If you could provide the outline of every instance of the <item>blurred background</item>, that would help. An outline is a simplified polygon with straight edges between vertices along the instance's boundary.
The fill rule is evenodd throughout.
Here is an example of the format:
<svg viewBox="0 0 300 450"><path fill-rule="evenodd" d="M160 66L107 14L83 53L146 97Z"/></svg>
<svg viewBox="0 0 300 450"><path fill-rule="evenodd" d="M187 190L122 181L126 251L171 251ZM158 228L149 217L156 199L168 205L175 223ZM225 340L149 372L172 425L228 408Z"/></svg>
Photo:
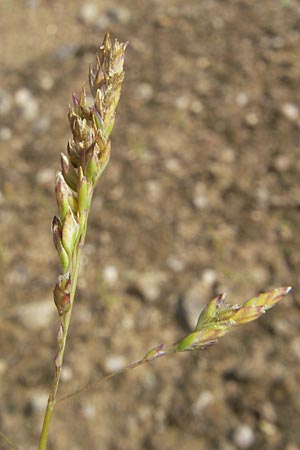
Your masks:
<svg viewBox="0 0 300 450"><path fill-rule="evenodd" d="M229 302L242 302L260 291L292 284L294 292L260 320L231 333L217 345L205 351L162 360L119 377L58 406L52 424L49 450L254 450L300 450L300 357L299 274L300 252L300 88L300 2L295 0L184 0L62 1L50 0L0 0L1 55L0 94L0 270L1 274L0 353L0 429L22 450L36 450L53 369L56 330L59 324L51 293L59 268L50 232L51 219L56 212L53 180L70 133L66 115L72 91L79 92L106 30L120 40L130 41L125 61L126 77L113 133L111 161L98 186L93 205L71 329L68 342L60 394L64 394L142 357L153 345L175 342L193 327L199 311L216 293L227 292ZM1 440L0 450L10 448Z"/></svg>

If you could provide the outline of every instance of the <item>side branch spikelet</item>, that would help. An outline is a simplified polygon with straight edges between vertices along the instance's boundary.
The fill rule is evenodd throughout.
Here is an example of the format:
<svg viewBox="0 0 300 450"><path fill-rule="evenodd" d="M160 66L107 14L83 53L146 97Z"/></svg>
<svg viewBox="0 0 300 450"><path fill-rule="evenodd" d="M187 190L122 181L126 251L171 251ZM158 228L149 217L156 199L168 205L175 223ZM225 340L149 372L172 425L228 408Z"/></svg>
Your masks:
<svg viewBox="0 0 300 450"><path fill-rule="evenodd" d="M215 343L223 336L229 332L232 328L246 324L257 319L276 304L286 295L291 291L291 287L282 287L262 293L248 300L242 304L230 305L225 305L225 295L221 294L210 301L200 314L194 331L182 339L170 348L170 353L203 349Z"/></svg>

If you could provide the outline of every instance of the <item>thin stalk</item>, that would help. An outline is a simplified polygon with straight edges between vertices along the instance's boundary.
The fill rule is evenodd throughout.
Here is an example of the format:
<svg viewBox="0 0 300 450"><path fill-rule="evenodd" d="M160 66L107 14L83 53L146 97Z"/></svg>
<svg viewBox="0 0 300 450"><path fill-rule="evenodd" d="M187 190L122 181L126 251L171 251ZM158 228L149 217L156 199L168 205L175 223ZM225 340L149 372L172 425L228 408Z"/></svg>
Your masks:
<svg viewBox="0 0 300 450"><path fill-rule="evenodd" d="M62 372L64 355L68 332L70 324L73 306L77 284L80 266L81 251L84 244L86 234L88 213L87 213L83 227L83 232L77 249L74 267L72 284L70 296L70 303L71 305L69 310L64 317L63 327L64 331L63 340L57 356L60 360L60 364L56 368L54 377L45 412L43 424L38 450L45 450L47 445L51 421L56 403L56 398Z"/></svg>

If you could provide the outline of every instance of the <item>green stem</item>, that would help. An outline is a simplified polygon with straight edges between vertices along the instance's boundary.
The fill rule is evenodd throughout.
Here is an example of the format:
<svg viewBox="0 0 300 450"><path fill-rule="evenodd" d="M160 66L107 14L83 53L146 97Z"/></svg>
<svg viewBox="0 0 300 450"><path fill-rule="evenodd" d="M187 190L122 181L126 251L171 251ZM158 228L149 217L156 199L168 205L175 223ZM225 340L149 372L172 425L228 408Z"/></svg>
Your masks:
<svg viewBox="0 0 300 450"><path fill-rule="evenodd" d="M77 284L79 272L81 252L85 239L87 227L88 210L83 220L81 237L77 246L77 250L74 263L74 268L72 272L72 282L70 296L70 308L69 310L62 319L63 331L63 340L58 352L57 358L59 358L60 362L55 369L55 373L45 412L43 424L38 450L46 450L51 420L56 403L56 397L58 389L62 371L65 348L71 317L74 300Z"/></svg>

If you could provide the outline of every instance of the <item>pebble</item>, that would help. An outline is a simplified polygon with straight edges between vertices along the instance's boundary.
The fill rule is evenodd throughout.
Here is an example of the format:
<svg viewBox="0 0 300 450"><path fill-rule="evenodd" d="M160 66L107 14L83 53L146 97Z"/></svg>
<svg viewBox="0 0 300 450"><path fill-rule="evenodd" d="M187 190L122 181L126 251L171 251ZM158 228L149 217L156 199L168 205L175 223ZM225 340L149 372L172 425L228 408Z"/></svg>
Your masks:
<svg viewBox="0 0 300 450"><path fill-rule="evenodd" d="M206 391L201 392L194 404L193 403L192 410L194 415L198 415L202 413L209 405L213 403L214 399L214 396L212 392L208 390L204 390Z"/></svg>
<svg viewBox="0 0 300 450"><path fill-rule="evenodd" d="M36 176L36 180L39 185L44 185L42 186L49 185L51 182L51 185L53 185L55 177L55 171L52 169L46 168L44 169L39 169L39 170Z"/></svg>
<svg viewBox="0 0 300 450"><path fill-rule="evenodd" d="M259 122L257 114L253 112L249 112L245 117L245 121L247 124L248 125L252 127L255 127L258 123Z"/></svg>
<svg viewBox="0 0 300 450"><path fill-rule="evenodd" d="M207 193L206 185L201 182L197 182L194 188L193 198L192 200L195 207L199 209L206 209L209 204Z"/></svg>
<svg viewBox="0 0 300 450"><path fill-rule="evenodd" d="M190 330L192 330L195 328L199 315L208 302L206 297L207 293L207 288L204 287L202 281L197 281L189 287L180 303L180 312L183 316L184 321L186 322Z"/></svg>
<svg viewBox="0 0 300 450"><path fill-rule="evenodd" d="M98 15L98 7L96 3L84 3L81 7L79 13L79 20L83 22L86 25L95 25L97 21Z"/></svg>
<svg viewBox="0 0 300 450"><path fill-rule="evenodd" d="M91 419L95 417L97 413L97 410L95 406L90 403L87 404L83 406L82 406L81 410L81 414L83 418L87 419Z"/></svg>
<svg viewBox="0 0 300 450"><path fill-rule="evenodd" d="M6 115L10 112L12 105L12 98L10 94L3 90L0 90L0 115Z"/></svg>
<svg viewBox="0 0 300 450"><path fill-rule="evenodd" d="M195 114L196 115L200 114L203 110L204 109L203 105L200 100L193 100L190 105L190 109L191 113Z"/></svg>
<svg viewBox="0 0 300 450"><path fill-rule="evenodd" d="M262 420L260 423L260 427L262 432L266 435L272 437L276 435L277 433L277 429L275 425L266 420Z"/></svg>
<svg viewBox="0 0 300 450"><path fill-rule="evenodd" d="M236 97L236 102L238 106L243 107L247 106L247 105L249 102L249 98L246 93L242 92L239 92Z"/></svg>
<svg viewBox="0 0 300 450"><path fill-rule="evenodd" d="M176 272L181 272L184 270L185 266L183 262L179 259L173 256L169 256L166 261L167 266L173 271Z"/></svg>
<svg viewBox="0 0 300 450"><path fill-rule="evenodd" d="M146 183L146 188L149 199L153 202L157 201L161 198L162 192L161 185L158 181L154 180L148 180Z"/></svg>
<svg viewBox="0 0 300 450"><path fill-rule="evenodd" d="M48 74L43 74L40 79L40 85L42 89L46 91L50 91L53 87L54 83L54 79Z"/></svg>
<svg viewBox="0 0 300 450"><path fill-rule="evenodd" d="M292 121L292 122L297 120L299 117L299 108L294 103L290 103L288 102L283 104L281 110L283 114L288 120Z"/></svg>
<svg viewBox="0 0 300 450"><path fill-rule="evenodd" d="M292 163L290 156L282 154L283 155L279 155L274 161L274 166L277 170L279 172L286 172L291 167Z"/></svg>
<svg viewBox="0 0 300 450"><path fill-rule="evenodd" d="M153 87L148 83L140 83L138 86L136 91L138 98L145 102L146 102L150 101L153 97Z"/></svg>
<svg viewBox="0 0 300 450"><path fill-rule="evenodd" d="M9 141L12 137L12 132L10 128L6 127L2 127L0 130L0 139L3 141Z"/></svg>
<svg viewBox="0 0 300 450"><path fill-rule="evenodd" d="M167 158L164 163L167 170L174 174L179 175L179 174L182 170L182 168L179 160L175 158Z"/></svg>
<svg viewBox="0 0 300 450"><path fill-rule="evenodd" d="M262 414L263 418L269 422L274 423L276 422L278 418L276 412L276 411L272 403L271 402L267 402L262 405Z"/></svg>
<svg viewBox="0 0 300 450"><path fill-rule="evenodd" d="M121 355L109 355L105 360L104 364L107 372L113 372L118 371L122 369L126 366L126 362L125 358Z"/></svg>
<svg viewBox="0 0 300 450"><path fill-rule="evenodd" d="M30 409L35 413L39 414L43 414L45 410L47 404L48 398L48 393L44 392L35 392L32 396L29 403Z"/></svg>
<svg viewBox="0 0 300 450"><path fill-rule="evenodd" d="M106 283L112 286L116 284L119 278L119 274L117 269L116 267L112 265L107 265L109 266L104 267L103 272L103 277Z"/></svg>
<svg viewBox="0 0 300 450"><path fill-rule="evenodd" d="M270 44L271 48L280 49L284 47L286 41L285 40L282 36L275 36L271 39Z"/></svg>
<svg viewBox="0 0 300 450"><path fill-rule="evenodd" d="M137 274L134 282L134 286L141 294L146 301L153 302L157 301L161 295L161 289L163 285L167 280L167 276L164 272L156 271L150 271L152 272L147 272L143 274Z"/></svg>
<svg viewBox="0 0 300 450"><path fill-rule="evenodd" d="M35 120L38 115L39 109L37 100L36 100L31 92L28 88L20 88L15 94L15 98L14 96L15 103L20 110L23 117L25 119L28 121L32 121Z"/></svg>
<svg viewBox="0 0 300 450"><path fill-rule="evenodd" d="M261 208L265 208L269 205L270 201L270 193L268 189L264 187L258 187L256 191L256 195L257 205Z"/></svg>
<svg viewBox="0 0 300 450"><path fill-rule="evenodd" d="M62 372L61 377L62 382L66 382L66 383L72 380L73 378L73 371L71 367L69 366L64 365L63 368Z"/></svg>
<svg viewBox="0 0 300 450"><path fill-rule="evenodd" d="M182 95L178 97L177 97L175 101L175 105L178 110L182 110L183 111L187 109L189 107L190 101L189 97L186 95Z"/></svg>
<svg viewBox="0 0 300 450"><path fill-rule="evenodd" d="M202 276L201 278L204 284L208 286L211 286L215 284L217 280L217 273L215 270L211 269L205 269L202 274Z"/></svg>
<svg viewBox="0 0 300 450"><path fill-rule="evenodd" d="M254 432L250 426L246 424L241 424L243 425L238 426L235 431L234 433L233 440L236 446L240 449L247 449L252 446L255 440Z"/></svg>
<svg viewBox="0 0 300 450"><path fill-rule="evenodd" d="M49 300L31 302L23 305L18 308L17 313L17 318L25 327L29 329L36 330L44 329L49 326L53 318L56 314L55 307L53 307L53 301L49 299Z"/></svg>

